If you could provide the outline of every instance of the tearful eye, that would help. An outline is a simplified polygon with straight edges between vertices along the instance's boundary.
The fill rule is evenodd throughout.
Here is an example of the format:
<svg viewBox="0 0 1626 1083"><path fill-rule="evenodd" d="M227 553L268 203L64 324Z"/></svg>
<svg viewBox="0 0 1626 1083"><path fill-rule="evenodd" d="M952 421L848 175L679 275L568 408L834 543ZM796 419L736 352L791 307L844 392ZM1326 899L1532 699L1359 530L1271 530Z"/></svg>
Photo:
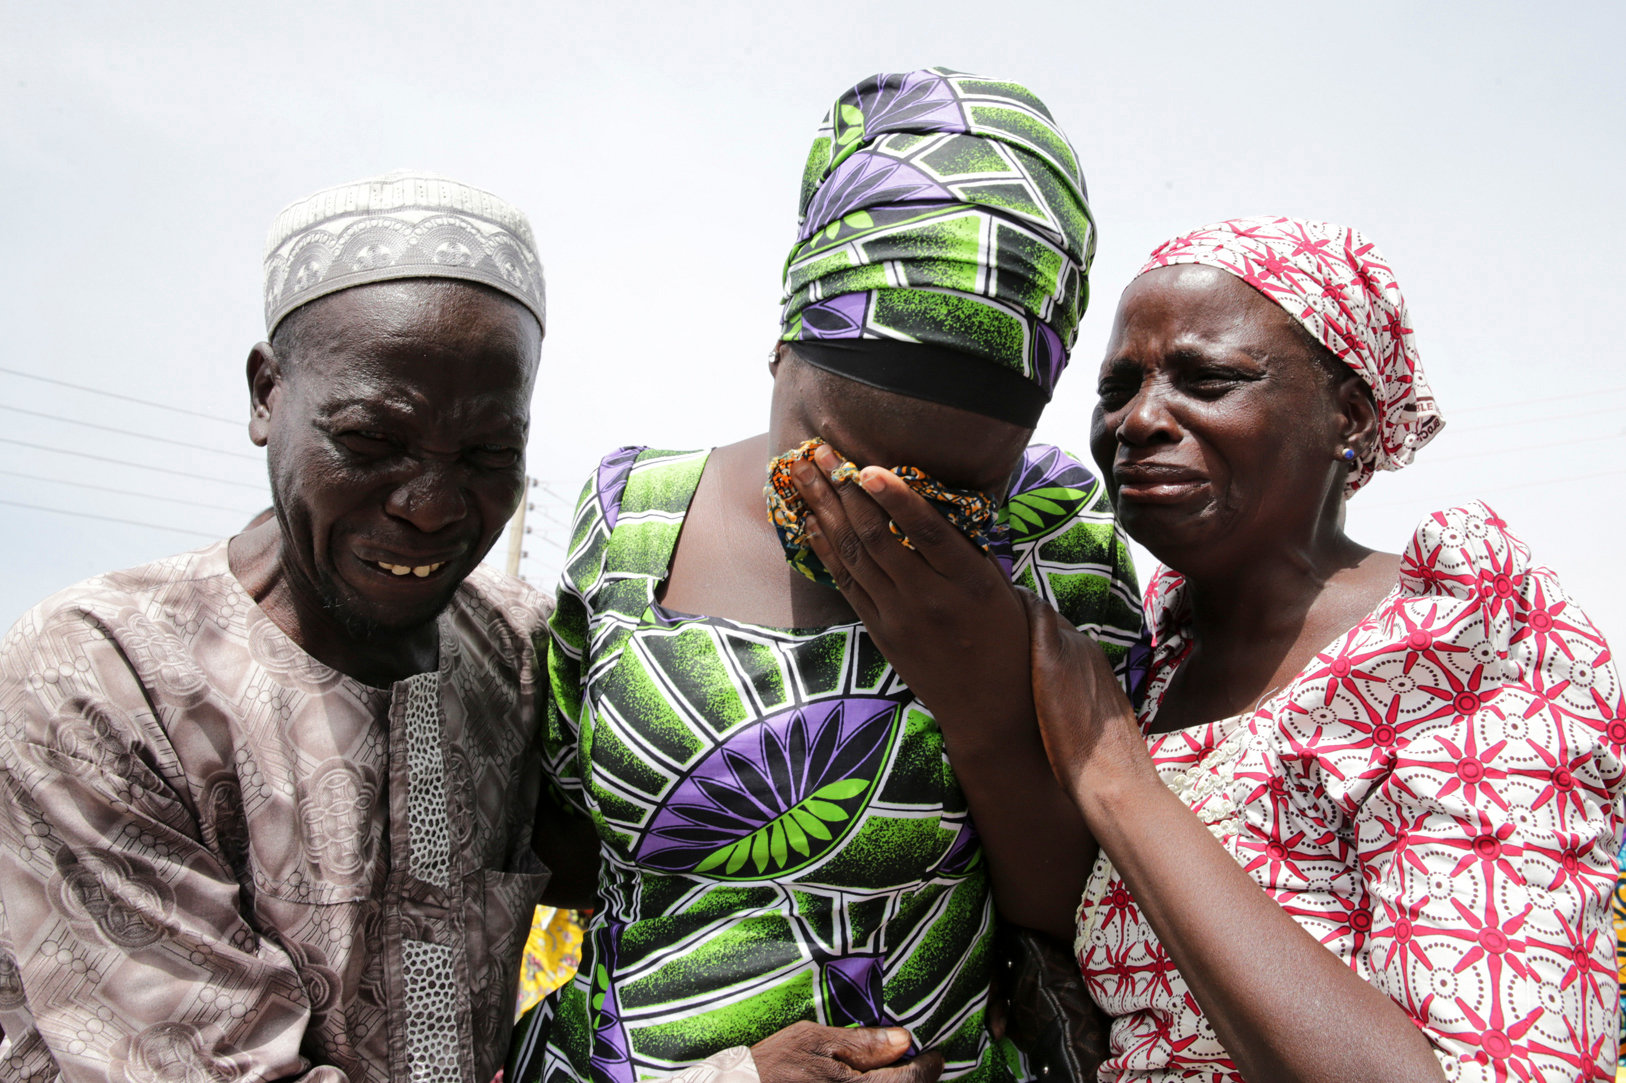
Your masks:
<svg viewBox="0 0 1626 1083"><path fill-rule="evenodd" d="M483 444L474 448L472 453L479 465L489 469L504 469L517 465L521 455L519 448L498 444Z"/></svg>
<svg viewBox="0 0 1626 1083"><path fill-rule="evenodd" d="M352 430L338 434L336 438L341 445L351 452L364 455L381 455L388 454L396 450L396 444L387 434L366 430Z"/></svg>
<svg viewBox="0 0 1626 1083"><path fill-rule="evenodd" d="M1193 394L1205 398L1218 398L1239 387L1258 378L1254 375L1229 368L1217 368L1212 367L1201 369L1192 374L1186 382L1187 387Z"/></svg>
<svg viewBox="0 0 1626 1083"><path fill-rule="evenodd" d="M1098 388L1098 394L1101 408L1108 413L1120 409L1132 399L1137 390L1137 386L1126 382L1109 382L1101 384Z"/></svg>

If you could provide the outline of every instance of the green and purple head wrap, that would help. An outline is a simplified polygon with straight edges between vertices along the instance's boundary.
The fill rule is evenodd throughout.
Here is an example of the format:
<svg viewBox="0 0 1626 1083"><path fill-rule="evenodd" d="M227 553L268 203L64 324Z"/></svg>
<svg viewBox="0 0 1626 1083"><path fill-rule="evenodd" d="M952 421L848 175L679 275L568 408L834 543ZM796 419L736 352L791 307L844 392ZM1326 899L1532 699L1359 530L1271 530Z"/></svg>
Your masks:
<svg viewBox="0 0 1626 1083"><path fill-rule="evenodd" d="M805 360L856 380L1032 426L1049 399L1068 358L1088 298L1087 272L1095 248L1095 230L1075 153L1043 103L1023 86L933 67L911 73L874 75L842 94L824 119L809 156L801 193L801 228L784 270L783 336ZM918 345L909 351L887 350L882 342Z"/></svg>

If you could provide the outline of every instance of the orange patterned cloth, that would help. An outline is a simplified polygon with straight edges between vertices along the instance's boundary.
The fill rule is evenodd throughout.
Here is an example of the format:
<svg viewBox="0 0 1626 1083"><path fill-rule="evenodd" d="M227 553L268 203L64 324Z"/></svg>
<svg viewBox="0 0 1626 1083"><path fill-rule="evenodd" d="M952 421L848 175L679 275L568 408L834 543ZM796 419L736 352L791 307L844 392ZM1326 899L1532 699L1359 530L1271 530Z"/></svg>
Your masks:
<svg viewBox="0 0 1626 1083"><path fill-rule="evenodd" d="M811 459L815 450L826 442L815 437L769 462L769 480L765 490L770 518L785 549L788 561L810 580L834 587L836 582L808 545L805 527L807 507L790 476L790 468L799 461ZM998 522L999 506L982 492L947 487L915 467L899 466L891 470L984 552L993 552L1005 534ZM831 482L856 481L859 467L846 460L831 475ZM894 522L890 529L904 546L914 548Z"/></svg>

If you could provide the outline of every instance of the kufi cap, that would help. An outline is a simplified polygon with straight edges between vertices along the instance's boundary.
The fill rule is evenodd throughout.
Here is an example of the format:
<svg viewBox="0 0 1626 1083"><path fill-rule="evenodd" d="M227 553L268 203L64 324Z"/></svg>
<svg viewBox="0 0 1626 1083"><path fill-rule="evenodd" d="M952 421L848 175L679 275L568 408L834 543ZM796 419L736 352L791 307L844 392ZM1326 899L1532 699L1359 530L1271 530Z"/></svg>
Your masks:
<svg viewBox="0 0 1626 1083"><path fill-rule="evenodd" d="M545 327L545 280L529 222L521 211L486 191L435 174L402 170L325 189L289 205L279 213L269 234L264 261L265 312L268 336L291 310L318 298L356 285L406 278L454 278L495 288L524 304Z"/></svg>

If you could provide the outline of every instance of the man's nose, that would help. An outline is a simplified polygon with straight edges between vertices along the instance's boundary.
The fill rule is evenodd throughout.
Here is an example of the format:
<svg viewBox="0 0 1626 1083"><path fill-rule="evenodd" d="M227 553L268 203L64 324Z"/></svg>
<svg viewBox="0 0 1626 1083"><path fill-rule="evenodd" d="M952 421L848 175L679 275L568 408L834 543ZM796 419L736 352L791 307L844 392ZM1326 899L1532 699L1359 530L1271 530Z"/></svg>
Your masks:
<svg viewBox="0 0 1626 1083"><path fill-rule="evenodd" d="M423 461L414 475L396 486L391 492L385 507L389 514L410 524L423 533L433 534L463 519L468 513L468 501L462 487L460 472L453 464Z"/></svg>

